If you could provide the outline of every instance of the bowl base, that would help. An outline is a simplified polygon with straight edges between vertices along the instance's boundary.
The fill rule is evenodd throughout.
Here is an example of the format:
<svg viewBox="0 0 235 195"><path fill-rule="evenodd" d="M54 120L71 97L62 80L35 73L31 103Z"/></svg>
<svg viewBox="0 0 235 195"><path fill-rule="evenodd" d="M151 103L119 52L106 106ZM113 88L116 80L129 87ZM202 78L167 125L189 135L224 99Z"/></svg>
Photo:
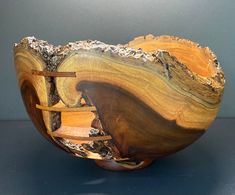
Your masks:
<svg viewBox="0 0 235 195"><path fill-rule="evenodd" d="M95 160L96 164L100 167L101 167L107 170L116 171L128 171L132 170L141 169L149 165L153 162L153 160L147 159L146 160L140 161L119 161L119 162L112 160Z"/></svg>

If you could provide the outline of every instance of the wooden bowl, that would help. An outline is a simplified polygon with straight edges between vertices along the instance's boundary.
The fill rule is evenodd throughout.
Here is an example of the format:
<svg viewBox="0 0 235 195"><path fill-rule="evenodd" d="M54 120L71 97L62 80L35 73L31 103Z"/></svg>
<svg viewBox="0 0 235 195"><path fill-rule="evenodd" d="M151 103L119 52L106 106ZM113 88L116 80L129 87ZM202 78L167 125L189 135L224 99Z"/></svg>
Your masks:
<svg viewBox="0 0 235 195"><path fill-rule="evenodd" d="M218 111L224 88L224 75L215 56L208 47L204 48L189 40L171 36L158 36L148 35L137 38L125 45L108 45L98 41L79 41L62 46L54 46L44 41L31 37L23 38L14 48L14 53L17 76L23 100L28 113L36 128L50 141L65 151L79 157L95 159L99 166L112 170L130 170L142 168L148 165L154 160L180 150L197 140L206 130L215 118Z"/></svg>

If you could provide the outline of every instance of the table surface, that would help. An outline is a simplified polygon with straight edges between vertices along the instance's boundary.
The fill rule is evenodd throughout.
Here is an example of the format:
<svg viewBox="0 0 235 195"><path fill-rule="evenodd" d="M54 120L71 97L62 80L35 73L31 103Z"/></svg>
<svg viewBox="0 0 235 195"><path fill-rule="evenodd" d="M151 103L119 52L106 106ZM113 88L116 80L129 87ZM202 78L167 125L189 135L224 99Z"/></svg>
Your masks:
<svg viewBox="0 0 235 195"><path fill-rule="evenodd" d="M235 194L235 147L234 143L235 133L235 118L226 119L224 118L215 121L207 132L197 141L187 148L177 153L156 161L150 166L144 169L130 172L113 172L104 170L96 166L93 160L83 159L77 158L69 155L51 144L38 133L30 121L0 121L1 134L0 151L0 193L5 195L12 194L80 194L163 194L194 194L198 195L211 194Z"/></svg>

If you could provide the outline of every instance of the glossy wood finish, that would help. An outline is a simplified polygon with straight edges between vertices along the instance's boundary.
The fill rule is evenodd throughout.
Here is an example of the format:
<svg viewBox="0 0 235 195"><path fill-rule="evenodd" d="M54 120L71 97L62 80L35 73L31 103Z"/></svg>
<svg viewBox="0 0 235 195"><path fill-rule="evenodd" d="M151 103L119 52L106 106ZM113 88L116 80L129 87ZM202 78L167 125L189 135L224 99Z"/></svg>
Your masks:
<svg viewBox="0 0 235 195"><path fill-rule="evenodd" d="M96 41L81 41L62 46L55 47L43 41L31 37L23 39L20 43L15 46L15 59L17 74L23 98L28 112L37 127L44 135L75 155L79 157L97 159L97 164L110 170L131 170L145 167L155 159L168 155L188 146L200 137L215 118L219 108L224 87L224 76L215 56L209 48L203 48L191 41L176 37L168 36L155 37L151 35L136 38L124 46L109 45Z"/></svg>

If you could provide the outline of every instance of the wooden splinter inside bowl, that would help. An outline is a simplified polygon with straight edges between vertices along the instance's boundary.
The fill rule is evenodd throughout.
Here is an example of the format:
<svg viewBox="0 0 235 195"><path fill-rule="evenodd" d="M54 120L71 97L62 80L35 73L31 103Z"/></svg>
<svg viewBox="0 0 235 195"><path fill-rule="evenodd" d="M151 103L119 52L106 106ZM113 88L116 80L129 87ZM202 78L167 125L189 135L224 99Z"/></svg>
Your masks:
<svg viewBox="0 0 235 195"><path fill-rule="evenodd" d="M188 69L189 69L193 72L201 76L207 77L211 77L215 75L216 73L216 68L214 65L215 56L214 55L210 50L209 48L203 48L201 47L197 44L188 40L176 38L177 37L167 36L161 36L156 38L151 35L149 35L144 38L145 37L138 37L129 43L128 46L136 49L140 48L145 51L148 52L153 52L157 50L157 49L164 50L168 51L171 55L176 57L178 61L186 65Z"/></svg>
<svg viewBox="0 0 235 195"><path fill-rule="evenodd" d="M95 118L95 114L90 111L84 111L82 112L62 112L61 115L61 127L57 130L55 135L53 136L59 136L63 138L69 139L72 143L80 144L85 142L89 140L82 140L81 137L89 137L90 130L92 129L92 122Z"/></svg>
<svg viewBox="0 0 235 195"><path fill-rule="evenodd" d="M100 126L98 122L99 122L96 115L96 110L94 106L86 106L78 108L67 108L60 100L57 104L51 107L46 107L38 105L37 104L37 108L45 110L45 109L49 109L55 111L59 111L61 114L61 127L56 130L52 132L50 132L51 136L63 138L69 140L71 143L78 144L88 143L89 141L102 140L108 140L112 138L109 136L98 136L90 137L91 130L94 129L100 130Z"/></svg>

